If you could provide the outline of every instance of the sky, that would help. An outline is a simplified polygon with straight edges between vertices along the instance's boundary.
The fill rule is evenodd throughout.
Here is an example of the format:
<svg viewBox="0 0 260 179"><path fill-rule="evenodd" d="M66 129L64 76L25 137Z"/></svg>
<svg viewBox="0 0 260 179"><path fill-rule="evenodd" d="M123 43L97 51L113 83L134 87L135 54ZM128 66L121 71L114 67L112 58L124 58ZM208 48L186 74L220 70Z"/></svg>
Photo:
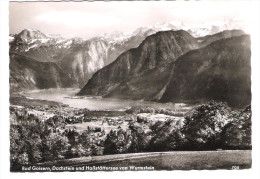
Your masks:
<svg viewBox="0 0 260 179"><path fill-rule="evenodd" d="M197 26L211 24L220 24L224 22L233 22L235 21L246 26L246 24L250 18L250 3L243 1L205 1L193 2L189 1L185 2L173 1L156 1L150 2L146 1L124 2L117 1L111 2L98 1L96 2L10 2L9 7L9 28L11 34L16 34L26 28L39 30L44 33L51 34L58 34L64 37L70 38L73 37L83 37L81 38L96 36L105 33L111 33L115 31L121 31L127 33L129 33L140 27L149 27L159 23L169 22L172 23L183 23L190 26Z"/></svg>

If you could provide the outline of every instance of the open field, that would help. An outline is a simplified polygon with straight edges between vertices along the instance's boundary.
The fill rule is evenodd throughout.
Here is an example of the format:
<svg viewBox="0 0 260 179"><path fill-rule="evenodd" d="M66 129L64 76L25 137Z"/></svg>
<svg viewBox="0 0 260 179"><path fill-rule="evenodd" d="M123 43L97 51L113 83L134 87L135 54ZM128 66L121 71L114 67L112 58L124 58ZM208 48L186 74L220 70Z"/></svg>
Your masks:
<svg viewBox="0 0 260 179"><path fill-rule="evenodd" d="M113 155L86 157L71 159L62 160L49 163L41 164L41 166L48 166L52 165L61 166L90 166L120 167L127 167L132 166L139 167L154 167L155 170L201 170L208 169L206 170L221 169L232 169L232 167L238 169L246 169L251 168L252 159L251 158L251 150L225 150L221 151L184 151L164 152L142 153L123 154Z"/></svg>
<svg viewBox="0 0 260 179"><path fill-rule="evenodd" d="M106 134L110 132L112 130L117 130L119 125L109 125L106 123L102 124L102 122L100 121L94 121L92 122L85 122L81 123L71 124L66 125L66 129L71 129L76 128L77 131L82 132L86 130L87 130L88 127L93 128L101 128L101 130L104 130ZM129 126L127 122L123 122L120 126L122 129L126 130Z"/></svg>

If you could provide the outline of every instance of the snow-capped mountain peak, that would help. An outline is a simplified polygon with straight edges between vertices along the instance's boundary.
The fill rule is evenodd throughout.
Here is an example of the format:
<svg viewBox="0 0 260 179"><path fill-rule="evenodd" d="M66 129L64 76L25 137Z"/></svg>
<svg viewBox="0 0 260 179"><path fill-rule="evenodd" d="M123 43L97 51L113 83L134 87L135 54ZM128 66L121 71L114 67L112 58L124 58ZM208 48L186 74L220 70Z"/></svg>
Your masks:
<svg viewBox="0 0 260 179"><path fill-rule="evenodd" d="M38 48L42 46L49 47L47 46L52 46L56 48L68 48L70 47L72 43L82 43L83 40L79 38L67 39L63 38L59 35L55 35L45 34L38 30L30 29L25 29L22 31L13 38L11 35L8 41L13 44L12 46L16 48L14 50L12 47L12 50L24 52L29 52L30 50Z"/></svg>
<svg viewBox="0 0 260 179"><path fill-rule="evenodd" d="M97 38L99 38L106 41L110 44L113 44L122 43L127 40L127 39L131 37L131 34L127 33L124 33L120 31L116 31L112 33L106 33L102 34Z"/></svg>
<svg viewBox="0 0 260 179"><path fill-rule="evenodd" d="M38 30L30 29L24 29L24 30L20 32L17 36L17 38L19 38L21 40L26 42L31 40L38 39L46 39L47 37L47 36Z"/></svg>
<svg viewBox="0 0 260 179"><path fill-rule="evenodd" d="M156 31L163 31L172 30L176 30L180 28L181 27L178 27L174 25L171 23L159 23L155 24L152 28L153 29Z"/></svg>
<svg viewBox="0 0 260 179"><path fill-rule="evenodd" d="M147 27L139 27L141 28L137 28L132 34L134 36L141 35L145 33L145 32L149 30L149 28Z"/></svg>

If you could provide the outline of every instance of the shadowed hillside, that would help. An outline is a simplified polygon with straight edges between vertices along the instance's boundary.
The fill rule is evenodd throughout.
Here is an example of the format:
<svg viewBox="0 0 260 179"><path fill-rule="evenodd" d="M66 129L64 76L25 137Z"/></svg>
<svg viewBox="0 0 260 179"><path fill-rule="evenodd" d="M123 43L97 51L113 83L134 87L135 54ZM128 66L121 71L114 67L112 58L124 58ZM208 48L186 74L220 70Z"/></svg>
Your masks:
<svg viewBox="0 0 260 179"><path fill-rule="evenodd" d="M73 86L73 82L66 73L63 72L55 63L49 62L39 62L30 58L14 53L10 52L10 88L11 92L15 92L25 90L39 89L56 88L72 87Z"/></svg>
<svg viewBox="0 0 260 179"><path fill-rule="evenodd" d="M161 102L193 100L212 100L210 99L225 101L229 103L229 105L237 107L243 107L250 104L251 100L251 75L250 58L251 54L250 47L250 37L246 35L233 37L217 41L204 48L189 52L181 57L174 63L173 70L174 71L171 79L161 100Z"/></svg>

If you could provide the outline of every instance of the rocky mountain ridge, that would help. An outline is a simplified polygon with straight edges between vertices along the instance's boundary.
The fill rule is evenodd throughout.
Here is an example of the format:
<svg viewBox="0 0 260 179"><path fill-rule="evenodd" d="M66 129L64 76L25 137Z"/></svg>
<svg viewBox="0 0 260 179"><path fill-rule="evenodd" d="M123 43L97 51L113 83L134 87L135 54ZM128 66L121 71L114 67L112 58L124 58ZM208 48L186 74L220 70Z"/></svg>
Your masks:
<svg viewBox="0 0 260 179"><path fill-rule="evenodd" d="M52 36L44 34L37 30L25 29L20 34L10 36L9 41L10 47L10 51L14 52L41 62L53 62L60 66L76 83L80 87L84 85L92 75L96 71L109 64L116 59L119 55L125 51L135 47L139 45L146 37L150 35L150 31L141 34L137 34L134 36L130 36L124 39L116 40L113 41L111 38L99 37L95 37L87 40L79 38L65 39L59 36Z"/></svg>
<svg viewBox="0 0 260 179"><path fill-rule="evenodd" d="M176 31L160 32L150 36L145 40L142 43L138 48L127 51L120 55L113 63L98 71L93 76L79 93L79 95L96 95L106 97L134 99L155 100L163 102L206 100L214 99L227 101L234 106L240 107L248 104L251 99L250 74L250 38L241 30L226 31L210 36L198 39L192 37L187 31ZM235 72L241 68L243 73ZM217 74L213 74L214 70ZM202 89L204 85L206 89ZM234 76L238 73L240 75Z"/></svg>

